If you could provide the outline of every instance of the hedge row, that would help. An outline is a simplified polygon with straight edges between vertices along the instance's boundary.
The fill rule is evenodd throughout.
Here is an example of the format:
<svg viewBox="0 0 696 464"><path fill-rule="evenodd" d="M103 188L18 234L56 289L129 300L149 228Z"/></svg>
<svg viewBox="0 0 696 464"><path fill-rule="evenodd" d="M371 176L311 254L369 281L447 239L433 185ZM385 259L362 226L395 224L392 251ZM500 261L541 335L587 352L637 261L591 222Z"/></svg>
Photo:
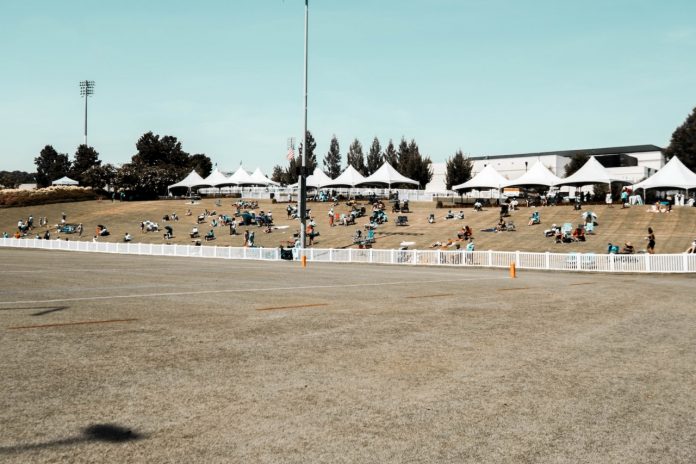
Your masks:
<svg viewBox="0 0 696 464"><path fill-rule="evenodd" d="M18 190L14 189L0 190L0 207L18 207L67 202L84 201L97 199L98 195L90 188L78 187L48 187L48 188L33 190Z"/></svg>

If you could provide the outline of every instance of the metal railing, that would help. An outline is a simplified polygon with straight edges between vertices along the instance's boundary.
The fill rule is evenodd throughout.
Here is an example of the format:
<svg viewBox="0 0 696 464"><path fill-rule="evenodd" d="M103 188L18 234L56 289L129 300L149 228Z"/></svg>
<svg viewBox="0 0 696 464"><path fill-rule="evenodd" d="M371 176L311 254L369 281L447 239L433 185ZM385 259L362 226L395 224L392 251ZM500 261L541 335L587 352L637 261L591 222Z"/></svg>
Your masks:
<svg viewBox="0 0 696 464"><path fill-rule="evenodd" d="M473 267L506 268L515 263L517 269L600 272L657 273L696 273L696 254L634 254L630 255L579 253L551 253L494 251L434 250L360 249L328 249L310 248L303 250L293 249L293 259L298 259L304 254L309 262L358 263L368 263L392 265L427 265ZM31 239L0 238L0 247L89 252L162 256L262 260L275 261L281 259L279 248L256 248L167 244L123 243Z"/></svg>

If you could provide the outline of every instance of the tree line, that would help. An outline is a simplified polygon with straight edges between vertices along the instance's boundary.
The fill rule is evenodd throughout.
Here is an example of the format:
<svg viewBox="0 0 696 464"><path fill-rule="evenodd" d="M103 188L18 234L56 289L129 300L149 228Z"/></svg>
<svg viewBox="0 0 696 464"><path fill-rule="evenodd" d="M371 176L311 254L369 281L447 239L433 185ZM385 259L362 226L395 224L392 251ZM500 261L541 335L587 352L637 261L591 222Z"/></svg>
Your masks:
<svg viewBox="0 0 696 464"><path fill-rule="evenodd" d="M360 141L356 138L351 142L345 155L346 160L344 165L339 142L334 134L330 142L329 149L322 159L323 172L331 178L336 178L350 165L365 177L375 173L383 163L387 162L403 175L419 182L421 188L432 180L431 161L430 157L421 154L419 147L414 138L409 142L403 136L397 149L391 139L384 150L377 136L374 138L366 155ZM297 182L299 177L299 164L302 159L298 156L291 159L285 168L279 165L274 166L271 179L282 184L293 184ZM307 135L308 146L307 169L310 175L318 165L315 152L316 143L312 134L308 130Z"/></svg>
<svg viewBox="0 0 696 464"><path fill-rule="evenodd" d="M212 163L209 157L204 154L190 154L183 150L181 142L175 137L168 135L162 136L147 132L136 143L136 153L131 157L131 161L118 167L107 163L103 165L95 148L83 144L78 147L71 161L67 153L58 153L52 145L46 145L35 159L36 171L34 178L39 188L51 185L52 181L67 176L79 182L81 186L91 187L97 190L113 189L126 192L131 199L147 199L154 198L166 192L167 186L177 182L193 169L204 178L212 172Z"/></svg>

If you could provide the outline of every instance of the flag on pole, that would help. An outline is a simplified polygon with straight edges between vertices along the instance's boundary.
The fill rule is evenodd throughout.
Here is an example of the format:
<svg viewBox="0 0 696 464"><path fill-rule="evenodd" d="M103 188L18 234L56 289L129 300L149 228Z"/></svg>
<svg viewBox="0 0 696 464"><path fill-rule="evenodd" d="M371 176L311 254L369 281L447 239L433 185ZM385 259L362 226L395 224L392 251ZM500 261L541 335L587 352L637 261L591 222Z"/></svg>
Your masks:
<svg viewBox="0 0 696 464"><path fill-rule="evenodd" d="M288 149L287 156L288 161L292 161L294 158L294 151L292 147L291 147Z"/></svg>

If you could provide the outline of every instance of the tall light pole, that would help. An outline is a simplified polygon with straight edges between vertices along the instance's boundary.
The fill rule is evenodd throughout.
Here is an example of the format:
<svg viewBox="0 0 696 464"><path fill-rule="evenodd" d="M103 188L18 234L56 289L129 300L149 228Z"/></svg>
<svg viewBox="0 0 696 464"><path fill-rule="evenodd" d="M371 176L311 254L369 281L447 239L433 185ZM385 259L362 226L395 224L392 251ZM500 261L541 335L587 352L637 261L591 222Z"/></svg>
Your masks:
<svg viewBox="0 0 696 464"><path fill-rule="evenodd" d="M308 85L308 0L305 0L305 16L304 39L304 112L302 155L302 164L300 170L300 203L299 208L301 225L300 236L300 247L305 249L306 239L306 176L308 151L307 136L307 115Z"/></svg>
<svg viewBox="0 0 696 464"><path fill-rule="evenodd" d="M86 80L80 82L80 95L85 98L85 104L84 127L84 145L88 146L87 145L87 128L88 100L89 96L94 95L94 81Z"/></svg>

